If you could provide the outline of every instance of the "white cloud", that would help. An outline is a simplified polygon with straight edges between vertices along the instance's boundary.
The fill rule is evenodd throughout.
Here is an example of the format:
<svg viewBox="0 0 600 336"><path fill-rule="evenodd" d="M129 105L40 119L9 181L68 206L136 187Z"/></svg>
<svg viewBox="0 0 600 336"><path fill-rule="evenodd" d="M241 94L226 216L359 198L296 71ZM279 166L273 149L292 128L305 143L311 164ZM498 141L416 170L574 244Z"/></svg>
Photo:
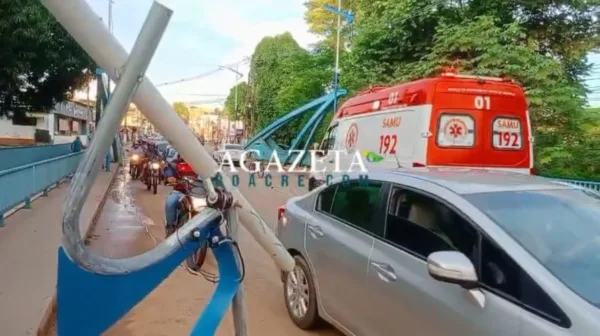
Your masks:
<svg viewBox="0 0 600 336"><path fill-rule="evenodd" d="M277 35L287 31L292 34L301 47L307 47L318 40L316 36L310 34L303 17L304 9L302 0L220 0L216 1L166 0L161 0L161 2L175 11L170 25L175 25L189 27L189 32L209 30L213 32L211 39L220 38L227 40L227 45L234 44L225 56L220 59L220 65L230 64L252 54L256 45L263 37ZM227 94L236 81L236 76L232 71L223 70L202 79L166 86L158 87L168 101L198 101L211 100L216 97L186 95L185 93L196 94ZM167 38L176 38L178 45L190 44L190 34L178 34ZM246 80L250 65L246 64L241 66L237 69L245 75L242 80ZM181 64L165 64L160 66L183 68L191 65ZM92 83L91 95L96 91ZM189 77L197 74L190 72ZM215 103L206 105L219 106Z"/></svg>
<svg viewBox="0 0 600 336"><path fill-rule="evenodd" d="M304 8L301 1L293 0L283 5L282 1L268 0L256 0L252 1L238 0L222 0L213 2L204 2L189 9L189 15L195 16L196 20L186 20L180 16L180 20L186 21L193 25L198 25L204 28L209 28L222 37L235 41L236 47L221 59L221 65L227 65L241 60L245 57L251 56L257 44L266 36L272 36L289 31L300 45L305 48L319 40L316 36L308 32L308 27L303 18ZM225 70L200 80L164 87L161 91L169 101L211 100L211 97L197 97L179 94L182 93L227 94L236 81L236 75L230 71ZM295 17L283 19L272 19L282 7L287 12L292 11L299 14ZM249 71L249 64L240 64L238 70L245 75L241 80L247 80L247 75ZM263 14L257 16L257 12Z"/></svg>

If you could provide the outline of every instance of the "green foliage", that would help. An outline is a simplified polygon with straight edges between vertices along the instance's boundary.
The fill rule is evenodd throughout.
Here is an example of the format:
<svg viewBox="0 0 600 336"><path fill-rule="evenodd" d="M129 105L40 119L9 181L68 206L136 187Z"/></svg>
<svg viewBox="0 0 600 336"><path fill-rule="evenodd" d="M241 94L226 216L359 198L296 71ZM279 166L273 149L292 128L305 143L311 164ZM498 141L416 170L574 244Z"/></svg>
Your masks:
<svg viewBox="0 0 600 336"><path fill-rule="evenodd" d="M246 82L242 82L231 88L224 105L226 113L231 120L243 120L244 123L249 122L249 116L247 107L246 103L249 90L249 86ZM236 101L236 94L237 96L237 104Z"/></svg>
<svg viewBox="0 0 600 336"><path fill-rule="evenodd" d="M178 114L181 119L183 119L186 124L189 122L190 114L188 107L183 103L181 102L173 102L173 107L176 113Z"/></svg>
<svg viewBox="0 0 600 336"><path fill-rule="evenodd" d="M357 35L353 42L352 51L342 65L345 70L342 84L353 91L374 84L390 84L435 75L444 67L452 66L464 73L492 76L510 76L525 87L535 136L535 166L539 173L589 178L600 176L600 162L599 143L588 132L587 115L583 108L586 94L581 79L590 69L585 56L598 46L600 29L594 16L598 11L600 1L560 0L551 2L529 1L473 1L465 2L430 0L358 0L358 14L361 19L356 24Z"/></svg>
<svg viewBox="0 0 600 336"><path fill-rule="evenodd" d="M241 112L244 116L245 125L251 134L256 132L283 115L324 94L325 84L332 75L325 70L330 63L317 55L301 48L288 32L274 37L266 37L258 44L252 57L248 84L242 83L238 92L243 91L244 102ZM303 118L300 118L284 129L277 133L277 141L286 146L297 132L300 125L306 122L308 115ZM226 105L230 111L236 90L232 89L227 99Z"/></svg>
<svg viewBox="0 0 600 336"><path fill-rule="evenodd" d="M0 0L0 115L12 111L16 117L23 116L24 112L31 111L47 112L57 103L68 99L72 92L85 86L94 75L95 64L91 59L37 0Z"/></svg>
<svg viewBox="0 0 600 336"><path fill-rule="evenodd" d="M453 66L463 73L490 76L509 76L525 87L535 138L535 166L539 173L585 178L600 178L600 110L584 108L586 92L581 80L590 70L586 55L600 47L600 26L597 22L600 0L564 0L542 1L502 0L344 0L343 10L351 9L356 15L356 22L342 31L342 42L351 42L350 49L343 48L341 55L341 86L353 93L372 85L397 83L438 74L443 67ZM263 39L253 55L246 104L252 130L257 131L283 114L323 94L331 81L334 56L334 39L337 17L321 8L325 4L337 6L337 0L307 0L305 18L312 32L322 36L323 40L309 52L302 50L288 34ZM295 133L288 131L288 137Z"/></svg>

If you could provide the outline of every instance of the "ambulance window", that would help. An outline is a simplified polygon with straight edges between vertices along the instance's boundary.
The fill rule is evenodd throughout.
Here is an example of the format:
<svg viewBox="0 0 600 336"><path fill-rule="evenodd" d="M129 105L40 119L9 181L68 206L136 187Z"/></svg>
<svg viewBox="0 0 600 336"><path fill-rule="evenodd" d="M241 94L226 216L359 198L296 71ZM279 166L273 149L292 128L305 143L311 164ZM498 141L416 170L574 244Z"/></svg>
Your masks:
<svg viewBox="0 0 600 336"><path fill-rule="evenodd" d="M328 129L325 137L321 146L321 150L330 150L334 148L336 137L337 124L335 124Z"/></svg>
<svg viewBox="0 0 600 336"><path fill-rule="evenodd" d="M509 117L498 117L493 120L492 129L492 144L495 149L506 150L520 150L523 146L523 141L522 128L520 119Z"/></svg>
<svg viewBox="0 0 600 336"><path fill-rule="evenodd" d="M448 147L469 148L475 146L475 121L471 116L464 114L453 114L445 113L440 115L438 126L437 143L438 147Z"/></svg>

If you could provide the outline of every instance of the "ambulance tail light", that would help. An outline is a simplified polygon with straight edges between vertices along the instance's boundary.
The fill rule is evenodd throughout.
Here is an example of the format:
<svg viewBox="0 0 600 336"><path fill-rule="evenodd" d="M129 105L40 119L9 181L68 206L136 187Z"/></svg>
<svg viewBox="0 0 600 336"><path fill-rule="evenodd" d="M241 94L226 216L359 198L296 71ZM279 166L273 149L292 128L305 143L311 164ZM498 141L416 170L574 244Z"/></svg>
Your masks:
<svg viewBox="0 0 600 336"><path fill-rule="evenodd" d="M417 162L413 162L412 164L413 168L422 168L426 167L426 164L421 163Z"/></svg>

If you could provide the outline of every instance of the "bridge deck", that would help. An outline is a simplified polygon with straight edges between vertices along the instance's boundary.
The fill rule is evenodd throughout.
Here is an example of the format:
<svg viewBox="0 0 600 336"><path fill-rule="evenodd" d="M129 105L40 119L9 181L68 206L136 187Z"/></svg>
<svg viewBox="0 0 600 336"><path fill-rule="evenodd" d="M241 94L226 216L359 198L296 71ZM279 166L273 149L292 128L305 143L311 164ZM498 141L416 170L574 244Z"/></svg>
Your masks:
<svg viewBox="0 0 600 336"><path fill-rule="evenodd" d="M62 233L60 228L63 204L69 188L69 182L64 182L44 196L31 203L32 209L22 209L5 219L5 227L0 228L0 324L3 335L17 336L34 334L55 292L56 278L57 249L60 244ZM111 173L101 172L82 211L80 228L85 232L105 194L116 169L112 169Z"/></svg>
<svg viewBox="0 0 600 336"><path fill-rule="evenodd" d="M9 255L19 256L17 260L10 260L12 273L9 278L1 276L0 288L13 288L9 297L2 297L5 306L2 310L10 314L0 314L0 324L10 326L7 335L24 335L33 334L53 295L56 278L56 248L60 242L61 234L59 228L60 214L67 189L65 183L48 198L33 203L34 210L20 210L5 227L31 227L30 231L22 229L19 236L12 236L12 242L30 241L38 246L45 235L47 243L32 250L13 248L13 252L0 255L2 266ZM88 223L94 215L94 204L98 204L103 194L108 195L89 234L88 245L97 253L113 258L121 258L139 254L152 248L162 240L164 235L164 200L173 187L160 186L158 195L152 195L140 181L132 181L122 172L117 173L109 190L105 192L109 179L105 174L96 185L105 185L104 189L95 186L83 212L84 222ZM213 291L214 285L200 276L192 275L181 266L151 294L105 334L110 336L137 335L161 336L188 335L192 327ZM272 261L242 227L240 231L240 244L245 260L247 273L244 282L248 315L248 335L280 336L321 335L340 335L337 331L329 330L309 333L296 328L288 317L283 301L282 286ZM290 195L304 192L297 188L274 190L264 186L264 181L260 180L256 187L247 187L247 177L241 176L241 191L247 196L257 211L271 227L275 226L277 209ZM229 313L216 335L234 335L232 318ZM34 229L34 223L43 220L57 224L36 232L37 239L26 238ZM50 318L50 323L44 326L42 335L56 335L54 321ZM205 266L207 270L215 271L215 262L210 253ZM38 257L29 268L26 263L33 254ZM39 274L43 274L43 282L39 284ZM36 303L34 308L30 302Z"/></svg>
<svg viewBox="0 0 600 336"><path fill-rule="evenodd" d="M138 181L116 182L90 240L90 247L99 253L116 259L141 253L151 248L162 240L164 235L164 200L173 187L160 186L158 195L153 195ZM181 266L152 293L111 329L105 334L110 336L133 335L161 336L166 335L188 335L192 327L213 291L214 285L201 277L190 274ZM248 315L248 335L274 336L287 335L339 335L339 333L329 330L314 333L303 332L294 326L288 316L283 301L282 286L272 261L242 227L240 243L246 264L247 273L245 278L246 300ZM246 187L242 192L248 196L258 212L271 226L275 225L277 208L289 195L283 191L277 192L265 187L256 186L250 190ZM229 313L216 335L234 335L233 324ZM209 254L206 270L215 271L215 261ZM116 181L125 181L122 177Z"/></svg>

